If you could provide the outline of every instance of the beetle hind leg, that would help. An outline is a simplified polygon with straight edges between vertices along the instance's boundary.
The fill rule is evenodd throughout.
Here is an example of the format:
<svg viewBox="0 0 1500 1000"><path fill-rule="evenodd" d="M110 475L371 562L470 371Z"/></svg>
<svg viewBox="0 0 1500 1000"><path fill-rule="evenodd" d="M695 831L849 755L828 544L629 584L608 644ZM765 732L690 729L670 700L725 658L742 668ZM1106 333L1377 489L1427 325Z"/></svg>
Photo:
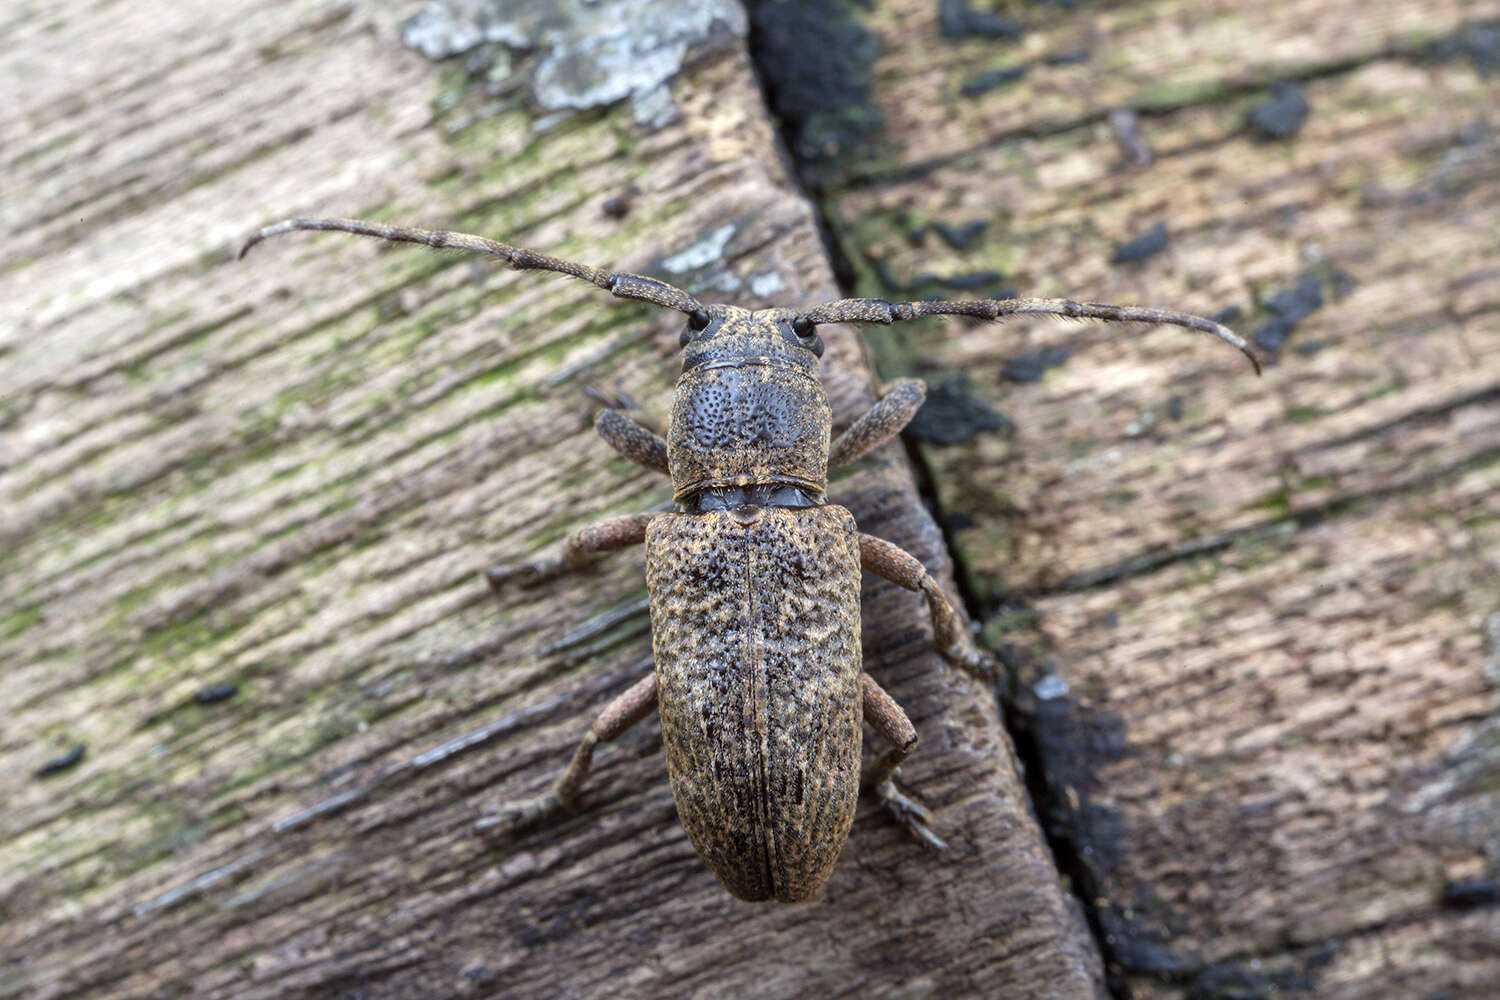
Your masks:
<svg viewBox="0 0 1500 1000"><path fill-rule="evenodd" d="M613 700L598 717L577 748L568 766L555 780L547 792L539 796L507 804L491 815L475 821L476 829L502 834L511 833L549 820L569 807L576 798L590 771L594 749L599 743L611 741L645 718L658 703L655 670L651 674L639 681Z"/></svg>
<svg viewBox="0 0 1500 1000"><path fill-rule="evenodd" d="M911 836L938 851L947 851L947 844L931 830L932 816L926 808L903 793L895 784L900 765L914 750L918 742L917 731L901 708L867 672L863 677L863 716L891 745L864 774L862 783L871 790L884 809L906 828Z"/></svg>

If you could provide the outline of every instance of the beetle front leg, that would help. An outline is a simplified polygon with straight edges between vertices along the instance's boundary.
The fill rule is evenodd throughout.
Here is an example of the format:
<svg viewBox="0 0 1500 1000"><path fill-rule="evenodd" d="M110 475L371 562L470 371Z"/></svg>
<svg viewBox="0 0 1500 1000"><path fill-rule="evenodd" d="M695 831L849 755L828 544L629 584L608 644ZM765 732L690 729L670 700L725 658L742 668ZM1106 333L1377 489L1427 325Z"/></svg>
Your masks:
<svg viewBox="0 0 1500 1000"><path fill-rule="evenodd" d="M619 409L605 409L599 412L595 422L596 430L602 438L626 458L649 469L669 475L667 444L662 437Z"/></svg>
<svg viewBox="0 0 1500 1000"><path fill-rule="evenodd" d="M909 422L923 403L925 396L925 385L919 380L903 380L897 383L862 416L830 445L829 469L851 463L879 445L896 437Z"/></svg>
<svg viewBox="0 0 1500 1000"><path fill-rule="evenodd" d="M566 570L576 569L586 565L598 554L644 543L647 525L656 513L640 513L609 518L575 532L564 539L561 554L541 557L527 562L502 565L486 571L485 576L491 588L498 592L504 585L514 580L527 587L555 576Z"/></svg>
<svg viewBox="0 0 1500 1000"><path fill-rule="evenodd" d="M547 820L572 805L589 773L596 744L613 740L647 716L658 704L655 670L613 700L598 717L577 748L569 765L555 780L548 792L536 797L508 804L494 814L476 821L476 830L510 833Z"/></svg>
<svg viewBox="0 0 1500 1000"><path fill-rule="evenodd" d="M895 544L861 532L859 537L862 567L910 590L922 592L926 598L935 633L935 644L939 652L951 663L985 680L994 680L997 674L997 666L993 658L976 646L942 588L917 559Z"/></svg>
<svg viewBox="0 0 1500 1000"><path fill-rule="evenodd" d="M939 851L947 850L947 844L930 829L931 815L927 809L904 794L896 786L894 780L899 772L899 766L914 750L918 742L916 730L904 711L869 674L863 676L863 717L891 746L874 763L863 777L862 784L873 791L882 806L904 825L911 835Z"/></svg>

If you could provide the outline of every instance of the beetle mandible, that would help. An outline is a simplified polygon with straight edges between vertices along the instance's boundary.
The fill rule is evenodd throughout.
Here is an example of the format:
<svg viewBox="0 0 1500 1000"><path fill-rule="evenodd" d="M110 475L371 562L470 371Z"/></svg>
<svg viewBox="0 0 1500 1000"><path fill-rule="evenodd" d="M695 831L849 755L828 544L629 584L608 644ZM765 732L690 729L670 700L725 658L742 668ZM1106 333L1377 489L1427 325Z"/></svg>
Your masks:
<svg viewBox="0 0 1500 1000"><path fill-rule="evenodd" d="M240 257L262 239L296 230L328 230L491 255L518 269L544 269L587 280L614 295L685 313L681 367L665 439L617 409L604 409L595 421L599 434L625 457L672 478L676 511L612 517L568 536L559 554L489 570L487 578L496 589L513 580L529 584L584 565L600 553L645 543L655 670L612 701L596 719L566 768L543 796L509 805L478 825L510 831L555 815L574 801L589 771L594 749L658 709L675 805L691 843L730 893L746 901L817 899L847 838L862 784L917 838L942 850L928 811L895 786L899 765L917 747L917 732L900 707L863 668L860 643L860 576L863 569L925 596L938 650L951 664L990 677L995 664L973 641L943 590L917 559L890 542L859 532L851 512L826 500L827 470L853 461L899 434L924 400L922 382L902 380L834 440L829 402L818 374L819 324L894 322L947 313L992 320L1025 313L1172 324L1216 335L1259 364L1242 339L1215 321L1180 313L1050 299L891 302L849 298L804 310L704 304L685 291L645 275L605 271L472 235L391 226L350 219L291 219L259 230L242 246ZM861 774L862 719L891 745Z"/></svg>

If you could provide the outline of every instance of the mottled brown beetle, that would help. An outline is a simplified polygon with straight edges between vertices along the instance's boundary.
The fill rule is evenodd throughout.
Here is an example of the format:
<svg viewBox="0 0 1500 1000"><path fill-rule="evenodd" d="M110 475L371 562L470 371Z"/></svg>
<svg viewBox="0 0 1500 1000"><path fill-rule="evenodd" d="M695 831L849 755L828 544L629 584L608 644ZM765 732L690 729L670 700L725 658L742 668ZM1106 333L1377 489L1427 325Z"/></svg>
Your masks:
<svg viewBox="0 0 1500 1000"><path fill-rule="evenodd" d="M691 842L728 890L743 900L807 901L818 896L848 835L861 787L862 718L891 744L862 780L913 835L940 849L926 810L895 787L896 770L917 744L917 733L904 712L862 668L860 641L860 574L865 569L925 596L940 653L953 664L987 677L994 664L974 643L940 587L915 558L891 543L860 533L849 510L826 502L827 469L850 463L900 432L924 400L920 381L901 381L837 439L831 440L831 410L818 374L820 323L888 323L943 313L991 319L1023 313L1174 324L1214 334L1257 362L1240 337L1209 319L1155 310L1040 299L910 302L848 299L801 311L702 304L686 292L647 276L608 272L467 234L391 227L362 221L293 219L261 229L243 247L292 230L328 230L489 254L519 269L544 269L582 278L614 294L686 313L682 365L665 440L617 409L604 409L595 422L601 436L628 459L672 477L677 512L613 517L568 536L560 554L488 571L490 585L540 580L584 565L597 554L645 542L656 669L606 707L547 794L508 806L478 825L511 831L566 808L586 780L595 746L618 736L657 707L677 811Z"/></svg>

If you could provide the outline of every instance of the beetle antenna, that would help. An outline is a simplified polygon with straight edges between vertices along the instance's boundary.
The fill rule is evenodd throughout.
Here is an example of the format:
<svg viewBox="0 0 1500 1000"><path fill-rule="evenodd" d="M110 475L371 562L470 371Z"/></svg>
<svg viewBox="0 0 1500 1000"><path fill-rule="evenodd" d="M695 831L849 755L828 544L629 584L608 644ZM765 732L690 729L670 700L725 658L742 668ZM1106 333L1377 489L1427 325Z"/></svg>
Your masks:
<svg viewBox="0 0 1500 1000"><path fill-rule="evenodd" d="M797 320L814 325L829 323L872 323L882 325L934 315L962 315L991 320L1019 314L1048 314L1077 319L1095 319L1120 322L1131 321L1174 325L1212 334L1237 349L1249 359L1257 375L1261 374L1261 364L1243 339L1222 324L1196 315L1146 308L1075 302L1070 300L1033 298L924 301L893 303L882 300L854 298L820 305L801 314Z"/></svg>
<svg viewBox="0 0 1500 1000"><path fill-rule="evenodd" d="M536 269L557 272L588 281L618 297L645 302L691 315L707 313L701 303L685 291L653 278L626 272L610 272L470 234L391 226L359 220L334 219L291 219L262 228L247 239L237 255L241 258L256 244L268 238L297 230L339 231L391 241L416 243L439 249L456 249L480 253L498 258L516 269Z"/></svg>

